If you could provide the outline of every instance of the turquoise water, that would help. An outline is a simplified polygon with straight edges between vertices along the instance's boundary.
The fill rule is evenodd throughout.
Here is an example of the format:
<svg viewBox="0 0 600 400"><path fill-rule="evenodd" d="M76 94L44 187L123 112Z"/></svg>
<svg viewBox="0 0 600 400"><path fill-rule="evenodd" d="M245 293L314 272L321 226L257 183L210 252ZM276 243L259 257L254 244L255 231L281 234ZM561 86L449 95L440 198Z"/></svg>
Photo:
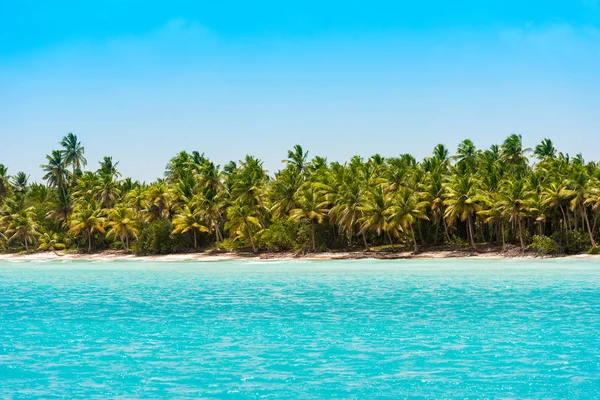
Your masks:
<svg viewBox="0 0 600 400"><path fill-rule="evenodd" d="M590 260L495 261L491 260L261 262L83 262L9 263L0 261L0 397L131 398L356 398L600 398L600 261Z"/></svg>

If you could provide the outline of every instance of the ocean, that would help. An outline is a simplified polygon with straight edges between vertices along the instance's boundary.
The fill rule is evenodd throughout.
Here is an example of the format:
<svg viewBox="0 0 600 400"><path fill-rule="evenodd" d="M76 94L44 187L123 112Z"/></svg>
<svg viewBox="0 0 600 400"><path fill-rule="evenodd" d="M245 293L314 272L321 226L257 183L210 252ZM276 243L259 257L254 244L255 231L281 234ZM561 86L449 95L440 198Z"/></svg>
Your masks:
<svg viewBox="0 0 600 400"><path fill-rule="evenodd" d="M151 262L145 261L96 261L0 262L0 398L267 398L291 399L514 398L600 398L600 260L589 259L516 260L447 259L420 260Z"/></svg>

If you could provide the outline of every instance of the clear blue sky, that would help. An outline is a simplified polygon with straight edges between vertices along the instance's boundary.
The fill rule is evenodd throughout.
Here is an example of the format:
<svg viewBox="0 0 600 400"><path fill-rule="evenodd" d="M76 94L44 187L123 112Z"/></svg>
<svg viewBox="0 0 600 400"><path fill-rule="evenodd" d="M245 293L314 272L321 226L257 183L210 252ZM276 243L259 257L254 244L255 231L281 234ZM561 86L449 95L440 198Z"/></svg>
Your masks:
<svg viewBox="0 0 600 400"><path fill-rule="evenodd" d="M600 4L597 0L407 1L237 1L65 0L61 1L1 0L0 5L0 158L12 174L25 169L35 180L41 177L39 166L67 131L79 135L94 170L100 157L108 155L119 161L122 172L142 181L161 177L167 160L179 150L204 152L221 165L250 153L263 159L268 170L277 170L288 149L297 143L314 153L342 162L355 154L366 156L376 153L388 156L409 152L420 158L429 154L436 143L444 143L453 150L461 139L470 138L481 148L500 142L510 133L522 133L526 145L532 147L544 137L551 137L562 152L583 152L585 159L600 159Z"/></svg>

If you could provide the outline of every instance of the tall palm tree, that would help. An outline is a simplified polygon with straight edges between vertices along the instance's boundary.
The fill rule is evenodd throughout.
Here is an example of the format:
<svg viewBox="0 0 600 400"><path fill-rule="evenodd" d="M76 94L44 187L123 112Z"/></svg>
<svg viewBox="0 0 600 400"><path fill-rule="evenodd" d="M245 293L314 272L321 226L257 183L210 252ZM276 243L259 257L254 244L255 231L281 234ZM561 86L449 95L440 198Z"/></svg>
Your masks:
<svg viewBox="0 0 600 400"><path fill-rule="evenodd" d="M391 234L396 234L396 229L391 220L391 215L393 211L393 195L383 189L380 185L371 190L366 194L364 204L359 208L363 213L363 217L359 220L361 232L367 232L374 231L379 235L386 234L393 251L394 249Z"/></svg>
<svg viewBox="0 0 600 400"><path fill-rule="evenodd" d="M419 200L414 192L408 189L403 189L397 196L395 200L395 204L391 209L390 219L395 226L397 226L405 232L410 231L410 235L412 239L414 248L414 254L418 253L419 249L414 230L414 224L419 220L428 220L427 216L425 215L424 210L426 203Z"/></svg>
<svg viewBox="0 0 600 400"><path fill-rule="evenodd" d="M69 224L69 233L75 235L82 235L88 244L88 252L92 251L93 236L97 233L105 233L105 223L106 219L103 210L97 206L94 201L88 201L76 205L70 217Z"/></svg>
<svg viewBox="0 0 600 400"><path fill-rule="evenodd" d="M298 208L294 209L290 211L290 219L296 221L304 220L305 219L310 221L311 225L311 234L312 248L313 252L316 252L315 230L315 222L319 224L322 223L324 218L328 211L327 207L328 203L321 188L317 185L313 183L308 182L299 189L297 200Z"/></svg>
<svg viewBox="0 0 600 400"><path fill-rule="evenodd" d="M1 164L0 165L0 204L2 204L2 201L4 197L8 194L10 186L10 177L8 174L8 169L5 165Z"/></svg>
<svg viewBox="0 0 600 400"><path fill-rule="evenodd" d="M84 156L85 150L84 148L78 140L77 136L72 133L68 133L61 141L60 144L63 148L62 152L64 161L66 165L71 165L73 169L73 175L75 175L77 170L81 170L81 167L87 165L87 161Z"/></svg>
<svg viewBox="0 0 600 400"><path fill-rule="evenodd" d="M25 172L19 171L13 178L11 183L13 187L14 192L21 195L25 195L27 191L29 177L30 176L25 174Z"/></svg>
<svg viewBox="0 0 600 400"><path fill-rule="evenodd" d="M556 156L557 151L553 144L552 140L545 138L540 144L535 147L534 154L536 156L541 160L545 160L553 158Z"/></svg>
<svg viewBox="0 0 600 400"><path fill-rule="evenodd" d="M250 205L239 202L235 202L228 207L227 214L228 221L225 225L225 229L229 230L231 236L236 238L247 237L250 241L253 252L257 252L257 247L254 240L253 231L260 230L262 227L259 221L259 218L256 213L256 209Z"/></svg>
<svg viewBox="0 0 600 400"><path fill-rule="evenodd" d="M9 242L16 240L22 242L27 252L29 252L29 244L33 243L39 234L38 230L38 226L34 219L34 207L29 207L20 210L10 216L6 233Z"/></svg>
<svg viewBox="0 0 600 400"><path fill-rule="evenodd" d="M137 223L131 214L130 210L126 207L121 205L109 211L108 216L108 227L109 229L106 234L107 238L110 237L119 238L126 251L129 251L130 247L130 237L136 239L138 238L139 231L136 227Z"/></svg>
<svg viewBox="0 0 600 400"><path fill-rule="evenodd" d="M46 174L42 177L48 182L48 186L57 188L65 192L69 176L69 173L66 167L61 151L57 150L53 150L51 154L46 156L47 164L40 166Z"/></svg>
<svg viewBox="0 0 600 400"><path fill-rule="evenodd" d="M307 164L308 155L308 151L304 152L302 147L299 145L295 145L292 150L288 150L288 158L282 161L283 162L294 167L300 174L304 174L306 170Z"/></svg>
<svg viewBox="0 0 600 400"><path fill-rule="evenodd" d="M523 250L525 247L523 232L523 217L528 215L530 210L529 206L533 193L522 179L518 179L513 181L506 181L499 195L499 201L498 206L509 218L509 222L516 222L521 246Z"/></svg>
<svg viewBox="0 0 600 400"><path fill-rule="evenodd" d="M570 205L571 211L575 212L575 221L577 225L577 218L580 217L585 222L591 245L595 249L597 246L592 232L587 210L586 202L588 195L592 192L593 180L590 180L585 169L576 165L568 180L568 189L565 189L563 193L571 199Z"/></svg>
<svg viewBox="0 0 600 400"><path fill-rule="evenodd" d="M446 197L445 204L446 206L445 217L451 225L458 219L467 222L467 233L469 242L474 249L477 247L474 238L474 232L473 219L475 214L480 208L478 203L479 197L477 180L469 174L463 175L454 175L446 186Z"/></svg>
<svg viewBox="0 0 600 400"><path fill-rule="evenodd" d="M197 249L197 232L209 232L209 228L205 224L205 215L203 210L196 201L190 201L177 211L173 219L173 223L174 227L173 234L183 234L189 232L193 232L194 249Z"/></svg>
<svg viewBox="0 0 600 400"><path fill-rule="evenodd" d="M111 157L105 156L102 161L99 162L100 166L97 172L100 176L108 176L113 179L117 179L121 177L121 173L117 169L119 162L114 162Z"/></svg>

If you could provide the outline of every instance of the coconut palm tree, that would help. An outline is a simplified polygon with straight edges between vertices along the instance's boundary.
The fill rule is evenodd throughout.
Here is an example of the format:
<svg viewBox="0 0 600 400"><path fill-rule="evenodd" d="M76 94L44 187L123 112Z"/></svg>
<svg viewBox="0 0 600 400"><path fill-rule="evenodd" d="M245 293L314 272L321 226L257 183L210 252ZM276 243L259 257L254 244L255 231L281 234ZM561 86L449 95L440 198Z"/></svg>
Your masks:
<svg viewBox="0 0 600 400"><path fill-rule="evenodd" d="M12 182L11 182L14 192L20 195L24 195L27 193L27 189L28 185L29 175L25 174L25 172L20 171L12 178Z"/></svg>
<svg viewBox="0 0 600 400"><path fill-rule="evenodd" d="M128 208L123 205L119 205L108 212L108 230L106 233L107 238L112 237L116 239L118 237L126 251L129 251L130 247L130 238L138 239L139 230L136 228L137 222Z"/></svg>
<svg viewBox="0 0 600 400"><path fill-rule="evenodd" d="M396 228L392 222L391 217L393 210L393 194L383 190L381 184L369 191L365 196L364 202L360 209L363 213L363 217L359 219L360 228L362 232L375 232L379 235L386 234L393 251L394 249L393 243L391 235L397 233Z"/></svg>
<svg viewBox="0 0 600 400"><path fill-rule="evenodd" d="M295 145L292 150L288 150L288 158L282 161L283 162L294 167L298 173L303 174L306 172L307 163L308 155L308 151L304 152L302 147L299 145Z"/></svg>
<svg viewBox="0 0 600 400"><path fill-rule="evenodd" d="M51 251L58 255L57 250L62 250L66 248L65 244L61 240L58 234L54 232L44 232L39 239L39 243L38 250L45 251Z"/></svg>
<svg viewBox="0 0 600 400"><path fill-rule="evenodd" d="M34 207L28 207L17 211L17 212L10 215L7 226L6 233L9 242L16 241L20 241L24 246L26 251L29 252L29 244L33 243L39 235L38 226L34 219Z"/></svg>
<svg viewBox="0 0 600 400"><path fill-rule="evenodd" d="M427 204L421 201L417 198L417 194L409 189L403 189L396 197L394 204L391 209L390 216L391 223L395 226L397 226L405 232L410 231L410 235L412 239L414 248L414 254L418 253L419 249L414 230L414 224L419 220L428 220L424 210Z"/></svg>
<svg viewBox="0 0 600 400"><path fill-rule="evenodd" d="M77 170L81 170L81 167L87 165L87 161L84 155L85 151L84 148L78 140L77 136L72 133L68 133L61 141L59 144L63 147L62 153L64 162L67 165L71 165L73 169L73 175L75 176Z"/></svg>
<svg viewBox="0 0 600 400"><path fill-rule="evenodd" d="M262 226L259 221L256 208L241 202L234 202L227 210L227 216L228 220L225 225L225 229L229 230L231 237L238 238L246 237L250 241L253 252L257 252L257 247L254 240L253 230L254 231L262 229Z"/></svg>
<svg viewBox="0 0 600 400"><path fill-rule="evenodd" d="M311 225L311 231L312 251L316 253L315 228L315 222L319 224L322 223L325 216L328 212L328 203L324 195L323 188L317 184L310 182L306 182L300 189L296 201L299 207L290 211L290 219L295 221L306 220L310 221Z"/></svg>
<svg viewBox="0 0 600 400"><path fill-rule="evenodd" d="M69 177L69 172L66 167L61 151L57 150L53 150L51 154L46 156L47 164L40 166L46 174L42 177L47 181L49 187L55 187L62 191L65 191Z"/></svg>
<svg viewBox="0 0 600 400"><path fill-rule="evenodd" d="M197 249L197 232L209 232L209 228L205 225L205 214L203 209L199 206L198 201L193 200L186 203L181 209L177 211L173 219L173 223L174 227L173 234L184 234L189 232L193 232L194 249Z"/></svg>
<svg viewBox="0 0 600 400"><path fill-rule="evenodd" d="M81 235L88 244L88 252L92 252L92 244L94 235L98 233L105 233L105 223L106 219L104 215L104 211L97 205L95 201L86 201L76 205L69 219L69 233L75 235Z"/></svg>
<svg viewBox="0 0 600 400"><path fill-rule="evenodd" d="M533 193L522 179L519 179L511 181L506 181L502 189L499 194L499 200L498 205L499 209L503 211L504 215L509 216L509 222L515 222L517 226L521 247L521 249L525 249L525 246L523 232L523 217L529 215L530 210L529 206Z"/></svg>
<svg viewBox="0 0 600 400"><path fill-rule="evenodd" d="M445 203L446 207L445 216L449 224L452 224L458 219L467 223L467 234L469 242L474 249L476 248L474 237L474 231L473 220L476 213L480 208L479 201L478 183L476 179L468 173L463 175L453 175L446 186L446 196Z"/></svg>
<svg viewBox="0 0 600 400"><path fill-rule="evenodd" d="M540 144L535 147L534 154L537 157L541 160L545 160L553 158L556 156L557 151L553 144L552 140L545 138Z"/></svg>
<svg viewBox="0 0 600 400"><path fill-rule="evenodd" d="M2 201L4 197L8 194L10 186L10 177L8 174L8 169L5 165L1 164L0 165L0 206L2 203Z"/></svg>

